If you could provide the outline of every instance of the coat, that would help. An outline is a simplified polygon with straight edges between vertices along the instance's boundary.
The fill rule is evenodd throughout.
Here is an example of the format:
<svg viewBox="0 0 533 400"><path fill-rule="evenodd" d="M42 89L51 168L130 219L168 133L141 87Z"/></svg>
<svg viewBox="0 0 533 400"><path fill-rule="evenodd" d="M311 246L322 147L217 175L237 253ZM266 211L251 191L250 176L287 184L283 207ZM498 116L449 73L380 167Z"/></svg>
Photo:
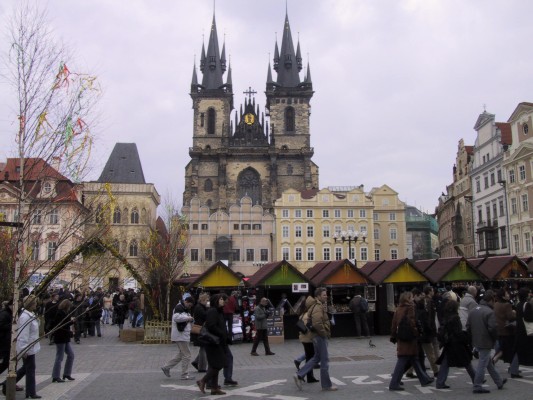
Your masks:
<svg viewBox="0 0 533 400"><path fill-rule="evenodd" d="M314 298L312 296L308 296L305 303L305 312L298 318L301 319L306 325L309 318L309 312L312 306L312 305L316 303ZM312 343L313 339L316 335L316 333L315 333L310 330L308 330L305 334L301 332L299 334L299 339L301 343Z"/></svg>
<svg viewBox="0 0 533 400"><path fill-rule="evenodd" d="M11 345L11 338L12 320L13 316L12 311L7 305L6 308L0 311L0 352L9 352Z"/></svg>
<svg viewBox="0 0 533 400"><path fill-rule="evenodd" d="M412 329L418 337L418 331L416 323L414 303L410 302L411 303L402 304L398 306L392 320L391 331L391 337L393 341L396 341L397 347L397 356L414 356L418 355L418 344L416 338L410 341L404 341L396 338L396 333L398 329L398 326L404 315L406 314Z"/></svg>
<svg viewBox="0 0 533 400"><path fill-rule="evenodd" d="M463 329L464 330L466 330L466 328L469 312L478 305L476 301L471 294L467 293L466 293L462 299L460 301L459 310L459 314Z"/></svg>
<svg viewBox="0 0 533 400"><path fill-rule="evenodd" d="M200 303L197 303L194 308L193 311L194 324L201 325L205 324L207 311L207 306ZM200 345L197 340L198 339L198 335L196 334L192 334L191 332L191 340L195 346L200 346Z"/></svg>
<svg viewBox="0 0 533 400"><path fill-rule="evenodd" d="M494 312L496 320L498 336L507 336L514 335L514 329L507 327L508 322L512 322L516 319L516 315L513 310L512 305L508 302L498 302L494 304Z"/></svg>
<svg viewBox="0 0 533 400"><path fill-rule="evenodd" d="M228 335L223 313L223 309L221 308L210 307L207 311L205 325L209 332L214 335L219 337L220 341L219 345L209 345L205 346L208 363L210 367L219 370L226 366L226 355L227 345Z"/></svg>
<svg viewBox="0 0 533 400"><path fill-rule="evenodd" d="M446 339L442 342L443 348L440 356L437 361L437 364L441 364L443 357L446 355L449 367L465 367L471 363L472 357L472 349L470 345L470 340L466 332L462 328L462 324L458 314L452 314L454 315L445 316L444 318L441 332Z"/></svg>
<svg viewBox="0 0 533 400"><path fill-rule="evenodd" d="M192 317L189 310L182 303L178 303L173 312L171 330L171 341L176 342L190 342L190 333L192 325ZM178 329L178 323L185 323L184 329L180 332Z"/></svg>
<svg viewBox="0 0 533 400"><path fill-rule="evenodd" d="M57 329L54 332L53 337L56 344L66 343L70 342L71 336L71 326L73 323L69 315L63 310L58 310L55 315L54 325Z"/></svg>
<svg viewBox="0 0 533 400"><path fill-rule="evenodd" d="M497 332L496 318L493 309L482 299L478 305L469 312L467 323L467 329L470 333L472 338L472 345L479 349L490 349L494 348L495 343L498 337Z"/></svg>
<svg viewBox="0 0 533 400"><path fill-rule="evenodd" d="M270 312L263 306L259 304L255 309L254 311L255 321L255 326L256 330L266 330L267 328L267 319L270 315Z"/></svg>
<svg viewBox="0 0 533 400"><path fill-rule="evenodd" d="M315 330L314 334L324 338L331 338L331 326L329 318L327 312L326 305L319 301L318 299L314 298L314 302L310 305L309 311L313 329Z"/></svg>
<svg viewBox="0 0 533 400"><path fill-rule="evenodd" d="M40 344L38 340L39 336L39 319L33 312L23 309L18 320L18 337L16 345L17 354L21 354L34 355L40 351Z"/></svg>
<svg viewBox="0 0 533 400"><path fill-rule="evenodd" d="M520 365L529 366L533 366L533 336L527 336L527 334L523 320L524 319L529 322L533 322L533 306L530 302L526 303L524 312L524 301L517 304L516 313L516 319L517 323L516 334L516 351L518 355Z"/></svg>

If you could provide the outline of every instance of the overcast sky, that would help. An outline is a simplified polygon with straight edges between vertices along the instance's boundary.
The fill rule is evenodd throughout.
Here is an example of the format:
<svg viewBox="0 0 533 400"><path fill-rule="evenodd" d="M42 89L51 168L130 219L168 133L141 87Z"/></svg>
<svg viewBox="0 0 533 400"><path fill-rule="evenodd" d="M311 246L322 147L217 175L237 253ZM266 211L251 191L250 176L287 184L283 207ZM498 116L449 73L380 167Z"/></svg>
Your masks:
<svg viewBox="0 0 533 400"><path fill-rule="evenodd" d="M288 0L288 14L294 41L299 37L305 65L310 61L314 93L311 118L311 143L315 151L313 159L320 169L320 187L364 185L366 191L385 183L398 192L400 199L425 211L433 212L439 196L451 182L458 142L463 137L466 144L475 144L474 124L485 105L488 112L496 114L496 121L506 122L517 104L523 101L533 102L533 52L531 47L533 2L528 0ZM138 147L146 180L154 184L161 195L171 194L181 203L184 186L184 169L189 160L188 150L192 143L192 102L189 95L194 58L199 59L204 33L206 46L213 14L213 0L48 0L38 2L47 7L54 34L76 52L77 69L97 75L103 90L101 120L93 133L98 137L90 159L93 170L89 178L97 180L115 142L135 142ZM257 90L256 101L264 112L264 94L269 56L273 55L276 34L282 32L285 14L285 0L217 0L216 21L220 40L226 39L226 50L231 59L235 106L237 110L244 101L243 91L250 87ZM14 138L17 122L7 84L0 82L0 160L16 156ZM17 0L1 0L0 5L0 29L4 28ZM2 32L0 50L6 52L10 45Z"/></svg>

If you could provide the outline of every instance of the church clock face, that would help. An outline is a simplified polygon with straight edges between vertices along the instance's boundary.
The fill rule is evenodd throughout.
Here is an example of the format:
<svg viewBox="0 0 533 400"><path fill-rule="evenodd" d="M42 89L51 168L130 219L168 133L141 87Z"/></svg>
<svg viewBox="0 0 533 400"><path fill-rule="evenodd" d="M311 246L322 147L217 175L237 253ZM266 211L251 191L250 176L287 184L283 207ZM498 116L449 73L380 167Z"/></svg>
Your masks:
<svg viewBox="0 0 533 400"><path fill-rule="evenodd" d="M255 120L255 116L253 114L249 113L246 113L244 117L244 121L247 125L251 125L253 124Z"/></svg>

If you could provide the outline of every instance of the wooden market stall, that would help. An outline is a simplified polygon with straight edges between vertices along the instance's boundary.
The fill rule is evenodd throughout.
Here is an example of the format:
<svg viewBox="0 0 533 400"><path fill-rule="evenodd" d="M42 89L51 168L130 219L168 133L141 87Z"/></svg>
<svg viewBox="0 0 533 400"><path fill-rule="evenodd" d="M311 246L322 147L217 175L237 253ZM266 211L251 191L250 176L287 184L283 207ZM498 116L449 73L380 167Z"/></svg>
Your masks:
<svg viewBox="0 0 533 400"><path fill-rule="evenodd" d="M365 292L368 281L361 271L352 263L347 259L342 260L328 261L318 263L304 274L310 280L313 287L324 287L328 288L331 305L335 311L334 315L335 325L332 326L332 336L336 337L355 336L355 324L352 312L349 309L348 304L350 300L354 295L357 287L361 288L361 293ZM375 298L374 301L369 303L369 311L368 315L370 332L373 333L373 312L375 309Z"/></svg>
<svg viewBox="0 0 533 400"><path fill-rule="evenodd" d="M284 338L290 339L298 337L295 326L296 322L293 306L297 303L301 296L306 296L311 293L311 281L306 277L287 261L281 261L268 263L261 267L254 275L250 276L247 282L247 286L255 289L258 302L261 297L267 297L275 309L272 317L273 319L268 321L269 339L272 343L282 343Z"/></svg>
<svg viewBox="0 0 533 400"><path fill-rule="evenodd" d="M366 275L370 283L376 286L376 311L374 314L374 325L376 333L382 335L389 334L392 318L401 291L410 290L415 287L421 287L429 282L427 277L418 270L410 260L406 258L407 259L369 262L361 268L361 272Z"/></svg>
<svg viewBox="0 0 533 400"><path fill-rule="evenodd" d="M214 294L220 291L225 291L238 288L243 285L242 280L242 276L231 269L221 261L218 261L210 267L202 274L198 276L189 283L187 287L188 289L193 288L201 288L205 291L213 292L211 293Z"/></svg>
<svg viewBox="0 0 533 400"><path fill-rule="evenodd" d="M427 260L419 260L414 263L415 267L429 279L431 283L437 285L440 283L449 283L458 284L462 283L462 286L466 286L475 281L481 281L485 279L485 276L478 271L465 257L453 257L451 258L443 258Z"/></svg>
<svg viewBox="0 0 533 400"><path fill-rule="evenodd" d="M524 280L528 278L528 268L527 264L515 255L509 255L507 256L497 256L482 258L468 259L469 262L482 274L486 277L490 287L494 286L498 287L507 280Z"/></svg>

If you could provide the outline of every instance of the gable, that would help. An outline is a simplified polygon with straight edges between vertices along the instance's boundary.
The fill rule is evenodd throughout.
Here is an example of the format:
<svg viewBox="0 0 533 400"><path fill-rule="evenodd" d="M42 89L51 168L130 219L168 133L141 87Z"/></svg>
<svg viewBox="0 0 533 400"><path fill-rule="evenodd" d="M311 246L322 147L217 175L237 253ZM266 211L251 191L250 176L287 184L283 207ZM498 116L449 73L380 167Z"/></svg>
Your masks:
<svg viewBox="0 0 533 400"><path fill-rule="evenodd" d="M521 117L521 115L533 112L533 103L523 102L517 106L511 115L508 120L509 124L515 121Z"/></svg>
<svg viewBox="0 0 533 400"><path fill-rule="evenodd" d="M475 271L463 260L463 261L454 267L446 274L440 279L445 282L462 281L469 281L482 279L481 278L480 274Z"/></svg>
<svg viewBox="0 0 533 400"><path fill-rule="evenodd" d="M349 265L345 264L344 266L338 269L330 275L322 282L319 283L325 285L329 285L342 284L342 285L349 284L364 284L368 282L364 276Z"/></svg>
<svg viewBox="0 0 533 400"><path fill-rule="evenodd" d="M213 268L206 272L202 278L198 280L195 286L210 287L235 287L239 285L240 279L230 270L222 264L218 264Z"/></svg>
<svg viewBox="0 0 533 400"><path fill-rule="evenodd" d="M408 263L404 263L394 270L388 277L383 280L383 283L396 283L419 282L427 282L427 280L416 268L412 266Z"/></svg>
<svg viewBox="0 0 533 400"><path fill-rule="evenodd" d="M529 142L522 142L518 147L512 154L511 157L503 164L509 164L519 160L522 158L531 156L533 153L533 143Z"/></svg>
<svg viewBox="0 0 533 400"><path fill-rule="evenodd" d="M294 283L300 283L303 281L302 276L298 273L286 263L281 264L274 272L264 279L264 281L260 283L265 286L284 286L291 285Z"/></svg>

